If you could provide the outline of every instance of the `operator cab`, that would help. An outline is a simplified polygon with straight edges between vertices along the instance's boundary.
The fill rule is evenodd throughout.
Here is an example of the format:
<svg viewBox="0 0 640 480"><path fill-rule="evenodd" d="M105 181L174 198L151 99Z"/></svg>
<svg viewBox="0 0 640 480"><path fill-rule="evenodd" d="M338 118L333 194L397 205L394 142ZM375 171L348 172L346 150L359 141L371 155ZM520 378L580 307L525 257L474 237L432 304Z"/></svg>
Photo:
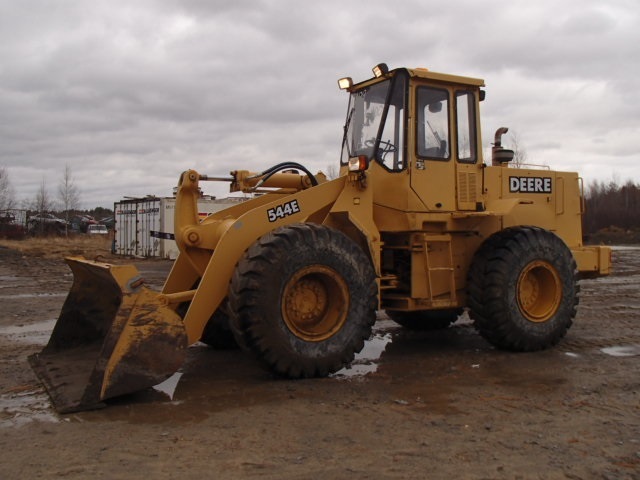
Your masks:
<svg viewBox="0 0 640 480"><path fill-rule="evenodd" d="M382 190L406 191L409 197L403 198L383 192L376 192L376 203L404 210L417 209L440 212L449 212L461 210L476 210L481 192L481 184L479 168L482 164L478 105L485 93L479 89L484 85L484 80L432 72L426 69L395 69L390 71L384 63L374 67L374 78L355 84L348 77L339 80L339 86L350 93L342 146L341 166L348 168L342 170L366 172L373 163L391 174L386 176L387 188ZM373 168L367 175L374 175ZM411 175L399 175L403 172Z"/></svg>

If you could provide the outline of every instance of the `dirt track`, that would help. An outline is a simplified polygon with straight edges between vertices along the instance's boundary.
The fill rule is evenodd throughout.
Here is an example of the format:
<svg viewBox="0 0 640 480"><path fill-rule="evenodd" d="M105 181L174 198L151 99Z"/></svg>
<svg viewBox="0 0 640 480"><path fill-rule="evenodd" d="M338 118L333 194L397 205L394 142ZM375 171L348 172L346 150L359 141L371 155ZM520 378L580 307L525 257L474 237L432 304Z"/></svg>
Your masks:
<svg viewBox="0 0 640 480"><path fill-rule="evenodd" d="M191 348L175 391L150 390L111 403L107 409L64 416L57 415L25 359L45 345L72 279L61 259L27 255L0 246L0 478L324 478L328 479L449 478L640 479L640 248L619 248L614 251L614 276L583 282L580 311L566 339L553 350L528 354L505 353L491 348L463 317L454 327L438 333L418 334L401 329L381 315L374 336L352 368L328 379L296 381L275 380L242 351L216 351L200 346ZM152 285L159 287L171 264L162 260L136 262Z"/></svg>

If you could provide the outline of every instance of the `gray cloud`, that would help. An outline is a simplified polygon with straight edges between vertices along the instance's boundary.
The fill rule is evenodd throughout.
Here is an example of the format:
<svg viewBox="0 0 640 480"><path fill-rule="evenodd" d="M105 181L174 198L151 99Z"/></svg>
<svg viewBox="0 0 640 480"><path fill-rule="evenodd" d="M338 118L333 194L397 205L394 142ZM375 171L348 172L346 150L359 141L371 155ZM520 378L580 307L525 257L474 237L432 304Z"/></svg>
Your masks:
<svg viewBox="0 0 640 480"><path fill-rule="evenodd" d="M6 167L19 198L32 198L44 176L53 195L66 164L71 166L87 206L108 205L126 195L169 194L181 170L192 167L214 174L224 174L234 168L261 169L281 160L296 160L317 171L337 162L346 97L336 89L336 78L349 74L357 80L370 76L370 66L384 60L392 66L418 66L486 79L488 95L483 107L483 128L487 147L497 126L507 125L516 130L532 161L561 169L580 170L587 179L614 175L640 181L634 142L639 135L640 94L634 89L638 72L638 9L632 1L616 0L604 4L595 1L481 2L458 0L436 5L421 1L318 2L272 1L78 1L56 2L27 0L0 4L0 165ZM224 195L224 186L216 186L213 193Z"/></svg>

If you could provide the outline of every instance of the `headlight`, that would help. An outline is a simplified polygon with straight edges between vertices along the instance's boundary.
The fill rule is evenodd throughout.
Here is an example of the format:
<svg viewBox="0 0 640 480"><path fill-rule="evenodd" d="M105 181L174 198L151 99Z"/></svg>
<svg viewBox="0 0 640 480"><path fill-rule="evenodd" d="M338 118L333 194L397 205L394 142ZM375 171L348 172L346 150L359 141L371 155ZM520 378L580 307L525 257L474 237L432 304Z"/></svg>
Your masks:
<svg viewBox="0 0 640 480"><path fill-rule="evenodd" d="M340 89L343 90L347 90L351 88L353 84L352 78L350 77L345 77L338 80L338 84Z"/></svg>
<svg viewBox="0 0 640 480"><path fill-rule="evenodd" d="M351 172L363 171L367 170L369 164L368 159L366 155L361 155L357 157L350 157L348 163L348 170Z"/></svg>
<svg viewBox="0 0 640 480"><path fill-rule="evenodd" d="M377 65L372 69L372 70L376 78L378 78L382 76L387 74L389 71L388 67L385 63L381 63Z"/></svg>

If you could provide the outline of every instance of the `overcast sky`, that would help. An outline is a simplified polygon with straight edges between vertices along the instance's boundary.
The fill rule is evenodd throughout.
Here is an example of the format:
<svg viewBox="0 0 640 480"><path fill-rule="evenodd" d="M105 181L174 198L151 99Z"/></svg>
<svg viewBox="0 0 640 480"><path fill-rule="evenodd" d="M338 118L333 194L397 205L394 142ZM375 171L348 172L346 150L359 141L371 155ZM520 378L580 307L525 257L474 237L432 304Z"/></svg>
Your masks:
<svg viewBox="0 0 640 480"><path fill-rule="evenodd" d="M170 195L181 171L191 168L210 175L226 175L232 169L261 170L283 160L297 161L316 172L338 162L347 95L337 89L337 78L350 75L357 82L371 77L371 66L384 61L391 67L426 67L435 71L484 78L488 97L481 107L485 153L498 126L511 127L531 163L549 164L554 170L579 170L587 183L595 179L640 182L640 3L636 0L532 0L365 1L226 0L157 1L149 0L0 0L0 166L7 170L18 201L33 199L44 178L51 197L55 198L66 164L70 167L84 207L110 206L124 196ZM225 197L227 186L206 184L205 192Z"/></svg>

